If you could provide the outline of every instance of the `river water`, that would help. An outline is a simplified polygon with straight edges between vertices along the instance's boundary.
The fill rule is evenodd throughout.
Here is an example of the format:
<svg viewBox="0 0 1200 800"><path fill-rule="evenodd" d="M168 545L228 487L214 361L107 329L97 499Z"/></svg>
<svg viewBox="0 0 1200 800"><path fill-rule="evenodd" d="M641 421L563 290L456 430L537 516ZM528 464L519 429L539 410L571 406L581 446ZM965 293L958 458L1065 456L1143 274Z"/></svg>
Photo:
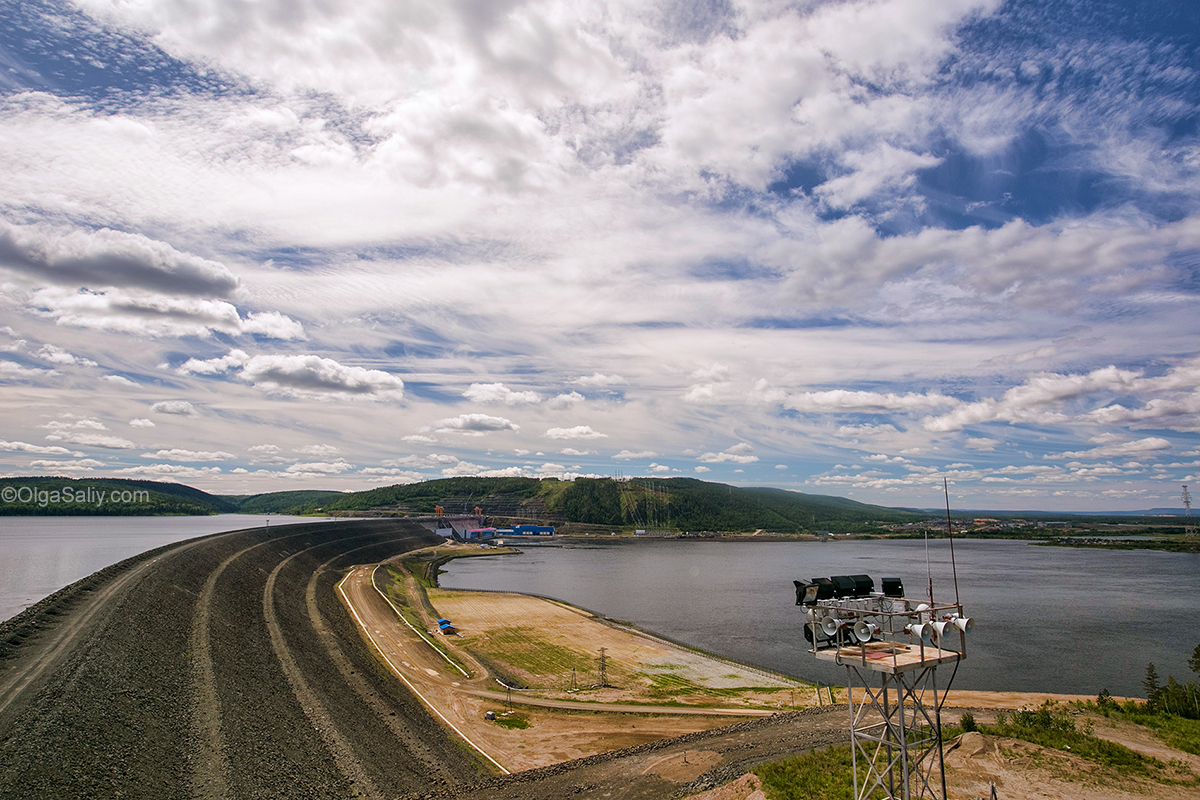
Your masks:
<svg viewBox="0 0 1200 800"><path fill-rule="evenodd" d="M0 517L0 620L8 619L49 594L98 570L142 552L167 544L213 533L264 526L268 518L264 516L228 514L212 516L160 517ZM271 525L319 521L312 518L270 515Z"/></svg>
<svg viewBox="0 0 1200 800"><path fill-rule="evenodd" d="M1191 678L1186 661L1200 641L1200 555L1175 553L1039 547L1023 541L955 540L956 565L951 565L947 540L931 541L928 562L924 542L916 540L845 541L789 543L753 542L646 541L527 547L522 555L461 559L450 562L440 580L443 587L518 591L553 597L719 655L810 680L845 685L846 669L821 663L803 649L801 608L796 607L792 580L843 574L870 574L878 590L881 577L901 576L908 597L927 598L930 572L937 602L954 600L954 570L966 614L977 620L953 687L967 689L1095 694L1106 687L1113 695L1144 696L1140 683L1150 661L1161 677ZM949 679L949 670L939 670L939 685Z"/></svg>

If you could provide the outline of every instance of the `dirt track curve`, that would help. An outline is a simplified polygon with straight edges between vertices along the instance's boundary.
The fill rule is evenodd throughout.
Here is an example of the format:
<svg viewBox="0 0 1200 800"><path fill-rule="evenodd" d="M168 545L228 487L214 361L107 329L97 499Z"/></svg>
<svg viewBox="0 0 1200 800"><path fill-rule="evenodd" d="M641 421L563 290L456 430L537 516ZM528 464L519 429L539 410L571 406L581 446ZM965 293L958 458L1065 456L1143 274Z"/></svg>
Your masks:
<svg viewBox="0 0 1200 800"><path fill-rule="evenodd" d="M751 764L844 737L842 715L788 714L511 776L495 777L481 758L451 736L384 666L364 641L332 588L352 564L372 563L440 540L404 520L353 520L231 532L164 547L106 569L63 590L0 625L0 798L128 797L165 798L627 797L666 798L734 776Z"/></svg>

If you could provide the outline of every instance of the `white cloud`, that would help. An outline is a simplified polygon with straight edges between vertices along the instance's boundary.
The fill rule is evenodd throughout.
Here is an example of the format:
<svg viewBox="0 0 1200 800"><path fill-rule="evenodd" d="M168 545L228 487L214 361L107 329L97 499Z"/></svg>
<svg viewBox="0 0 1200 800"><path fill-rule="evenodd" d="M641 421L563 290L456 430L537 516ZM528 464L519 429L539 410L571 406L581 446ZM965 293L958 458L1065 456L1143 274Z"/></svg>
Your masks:
<svg viewBox="0 0 1200 800"><path fill-rule="evenodd" d="M905 394L839 390L829 390L818 392L805 392L787 397L783 403L786 408L808 413L832 413L843 412L876 413L921 410L941 406L956 406L960 401L936 392L922 394L909 392Z"/></svg>
<svg viewBox="0 0 1200 800"><path fill-rule="evenodd" d="M577 378L572 381L574 384L587 387L603 387L623 384L627 382L621 375L608 375L597 372L591 375Z"/></svg>
<svg viewBox="0 0 1200 800"><path fill-rule="evenodd" d="M520 426L505 418L475 413L471 413L439 420L430 424L427 429L442 433L459 433L470 436L478 436L497 431L520 431Z"/></svg>
<svg viewBox="0 0 1200 800"><path fill-rule="evenodd" d="M35 378L42 378L60 375L57 370L28 367L23 366L14 362L0 360L0 380L26 379Z"/></svg>
<svg viewBox="0 0 1200 800"><path fill-rule="evenodd" d="M568 447L559 451L561 454L578 457L597 454L595 450L580 450Z"/></svg>
<svg viewBox="0 0 1200 800"><path fill-rule="evenodd" d="M152 405L150 409L152 412L170 415L190 417L198 417L199 414L193 404L187 401L179 400L167 400L157 402Z"/></svg>
<svg viewBox="0 0 1200 800"><path fill-rule="evenodd" d="M222 451L197 451L175 448L177 449L161 449L153 453L149 452L140 454L142 458L151 458L168 459L177 461L198 462L206 462L231 460L235 458L234 454Z"/></svg>
<svg viewBox="0 0 1200 800"><path fill-rule="evenodd" d="M260 355L249 358L242 366L238 377L269 393L299 398L325 401L342 400L397 401L403 398L404 383L399 377L384 371L354 366L346 366L332 359L311 355Z"/></svg>
<svg viewBox="0 0 1200 800"><path fill-rule="evenodd" d="M34 460L29 463L30 468L58 472L79 471L90 471L107 466L104 462L93 459L80 459L73 461Z"/></svg>
<svg viewBox="0 0 1200 800"><path fill-rule="evenodd" d="M188 479L210 477L221 473L221 467L191 467L182 465L168 464L157 464L117 469L113 470L113 474L120 475L142 475L154 477L161 477L179 479Z"/></svg>
<svg viewBox="0 0 1200 800"><path fill-rule="evenodd" d="M461 394L465 397L479 403L501 403L506 405L531 404L540 402L541 398L535 391L515 391L506 387L501 383L492 383L488 384L472 383L468 389Z"/></svg>
<svg viewBox="0 0 1200 800"><path fill-rule="evenodd" d="M62 348L52 344L45 344L35 354L45 360L56 364L77 366L92 367L98 366L97 362L89 359L73 355Z"/></svg>
<svg viewBox="0 0 1200 800"><path fill-rule="evenodd" d="M221 264L181 252L167 244L136 233L124 233L108 229L63 231L39 226L15 226L0 220L0 265L32 276L70 286L87 285L102 287L140 288L181 294L227 296L238 287L238 278Z"/></svg>
<svg viewBox="0 0 1200 800"><path fill-rule="evenodd" d="M711 470L709 467L701 466L695 466L694 469L695 472L701 474L711 472Z"/></svg>
<svg viewBox="0 0 1200 800"><path fill-rule="evenodd" d="M758 457L751 455L744 455L727 452L718 453L708 452L698 456L698 460L705 463L714 463L731 462L741 464L747 464L759 461Z"/></svg>
<svg viewBox="0 0 1200 800"><path fill-rule="evenodd" d="M152 420L141 418L134 418L129 421L129 426L136 428L151 428L156 427Z"/></svg>
<svg viewBox="0 0 1200 800"><path fill-rule="evenodd" d="M969 438L964 442L964 446L970 450L979 451L994 451L1000 443L999 440L983 437L977 437L973 438Z"/></svg>
<svg viewBox="0 0 1200 800"><path fill-rule="evenodd" d="M335 446L326 444L312 444L297 448L293 448L293 451L301 454L317 456L330 456L340 452L339 448Z"/></svg>
<svg viewBox="0 0 1200 800"><path fill-rule="evenodd" d="M546 403L548 407L555 410L559 410L572 407L576 404L585 401L584 395L574 391L557 395Z"/></svg>
<svg viewBox="0 0 1200 800"><path fill-rule="evenodd" d="M309 462L292 464L285 469L287 473L296 473L330 475L337 475L352 470L354 466L342 459L330 462Z"/></svg>
<svg viewBox="0 0 1200 800"><path fill-rule="evenodd" d="M594 430L589 426L580 425L569 428L565 428L557 427L548 429L544 435L547 438L564 440L577 440L607 438L607 434L601 433Z"/></svg>
<svg viewBox="0 0 1200 800"><path fill-rule="evenodd" d="M779 464L775 465L775 470L786 470L788 469L788 465L784 464Z"/></svg>
<svg viewBox="0 0 1200 800"><path fill-rule="evenodd" d="M1083 451L1064 452L1059 454L1047 454L1044 458L1053 459L1082 458L1092 459L1130 457L1130 456L1141 457L1169 449L1173 446L1170 441L1160 437L1148 437L1139 440L1109 444Z"/></svg>
<svg viewBox="0 0 1200 800"><path fill-rule="evenodd" d="M622 460L632 460L636 459L640 460L658 457L658 453L650 450L635 452L625 449L612 456L613 459Z"/></svg>
<svg viewBox="0 0 1200 800"><path fill-rule="evenodd" d="M652 462L647 468L651 473L663 473L671 471L671 467L667 465L664 465Z"/></svg>
<svg viewBox="0 0 1200 800"><path fill-rule="evenodd" d="M412 434L401 437L401 440L407 442L417 444L435 444L438 440L434 437L417 434Z"/></svg>
<svg viewBox="0 0 1200 800"><path fill-rule="evenodd" d="M181 298L116 289L101 291L56 288L39 289L30 297L30 307L40 316L54 320L57 324L71 327L128 334L154 338L192 336L209 339L216 332L235 336L250 333L276 338L305 339L301 324L275 313L259 314L243 319L235 306L227 301L193 297Z"/></svg>
<svg viewBox="0 0 1200 800"><path fill-rule="evenodd" d="M37 445L16 441L11 442L5 441L0 441L0 450L4 450L12 452L26 452L44 455L68 455L76 457L83 457L83 453L70 450L60 446L47 446Z"/></svg>
<svg viewBox="0 0 1200 800"><path fill-rule="evenodd" d="M101 380L110 383L122 386L137 387L137 383L123 376L117 375L106 375L101 377Z"/></svg>

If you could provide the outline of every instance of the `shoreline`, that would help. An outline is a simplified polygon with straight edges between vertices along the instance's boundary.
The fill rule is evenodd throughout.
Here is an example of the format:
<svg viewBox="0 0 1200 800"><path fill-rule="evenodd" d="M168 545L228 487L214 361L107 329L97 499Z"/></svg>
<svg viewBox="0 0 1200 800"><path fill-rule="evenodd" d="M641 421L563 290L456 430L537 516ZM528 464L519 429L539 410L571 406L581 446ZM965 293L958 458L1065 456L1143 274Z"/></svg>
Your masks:
<svg viewBox="0 0 1200 800"><path fill-rule="evenodd" d="M618 630L672 647L691 651L708 658L765 674L810 685L815 689L818 684L806 678L779 672L762 666L738 661L636 626L624 620L616 620L600 613L560 599L532 593L482 589L454 589L450 591L484 594L518 594L563 606ZM1096 695L1071 693L965 689L949 689L943 702L943 708L996 710L1003 711L1035 708L1048 701L1057 703L1094 702ZM519 555L521 551L506 542L504 552L490 552L486 548L460 553L440 553L432 563L436 580L436 571L440 566L458 558L492 555ZM848 688L844 685L836 685L832 687L840 696ZM418 551L396 558L400 560L419 555ZM1113 697L1116 702L1141 698ZM845 699L839 699L836 705L845 705ZM429 549L438 551L444 544ZM441 588L435 579L434 587Z"/></svg>

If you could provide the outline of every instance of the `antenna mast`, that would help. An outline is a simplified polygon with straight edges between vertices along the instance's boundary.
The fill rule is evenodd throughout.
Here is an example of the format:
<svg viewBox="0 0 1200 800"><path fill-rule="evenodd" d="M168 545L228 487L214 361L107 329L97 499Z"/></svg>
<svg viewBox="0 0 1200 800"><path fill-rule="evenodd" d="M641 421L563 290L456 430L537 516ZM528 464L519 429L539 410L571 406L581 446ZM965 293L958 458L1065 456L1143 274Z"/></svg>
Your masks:
<svg viewBox="0 0 1200 800"><path fill-rule="evenodd" d="M1197 536L1197 530L1193 518L1191 510L1191 499L1187 484L1182 486L1182 497L1185 508L1185 534L1188 538Z"/></svg>

